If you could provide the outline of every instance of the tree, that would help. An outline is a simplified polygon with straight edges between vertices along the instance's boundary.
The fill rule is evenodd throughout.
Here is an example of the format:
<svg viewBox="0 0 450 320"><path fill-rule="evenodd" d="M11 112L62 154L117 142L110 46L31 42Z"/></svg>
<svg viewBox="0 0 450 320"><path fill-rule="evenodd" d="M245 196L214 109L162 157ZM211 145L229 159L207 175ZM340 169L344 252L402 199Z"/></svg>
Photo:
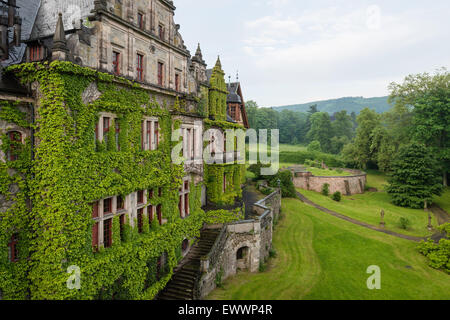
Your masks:
<svg viewBox="0 0 450 320"><path fill-rule="evenodd" d="M418 143L413 143L409 145L401 147L397 156L394 160L392 166L392 172L387 191L392 196L392 202L396 205L404 207L417 208L423 208L432 203L434 195L440 195L443 188L440 177L439 168L439 164L434 155L432 149Z"/></svg>
<svg viewBox="0 0 450 320"><path fill-rule="evenodd" d="M333 115L335 119L332 124L333 130L334 135L337 137L341 137L345 136L346 137L350 140L353 136L353 125L351 116L348 115L346 110L342 110L344 111L337 112Z"/></svg>
<svg viewBox="0 0 450 320"><path fill-rule="evenodd" d="M315 140L316 141L313 141L308 145L307 150L311 152L322 152L321 145L319 141Z"/></svg>
<svg viewBox="0 0 450 320"><path fill-rule="evenodd" d="M331 146L331 139L333 136L333 130L332 125L329 114L324 112L319 112L313 114L310 119L311 123L311 128L309 131L307 136L309 141L313 141L315 140L319 141L321 146L322 150L330 150Z"/></svg>
<svg viewBox="0 0 450 320"><path fill-rule="evenodd" d="M353 143L349 146L345 147L342 152L345 159L349 162L356 164L357 166L366 169L369 162L376 162L377 157L376 150L372 147L373 137L372 132L381 125L380 116L374 111L365 107L357 118L358 126L356 133L356 136Z"/></svg>
<svg viewBox="0 0 450 320"><path fill-rule="evenodd" d="M411 129L413 138L417 141L423 142L427 146L433 148L438 157L441 167L444 185L448 186L447 176L450 169L450 87L450 74L444 67L433 75L426 73L407 76L402 84L391 83L390 88L391 93L389 99L390 102L395 102L395 109L400 110L406 110L412 113Z"/></svg>

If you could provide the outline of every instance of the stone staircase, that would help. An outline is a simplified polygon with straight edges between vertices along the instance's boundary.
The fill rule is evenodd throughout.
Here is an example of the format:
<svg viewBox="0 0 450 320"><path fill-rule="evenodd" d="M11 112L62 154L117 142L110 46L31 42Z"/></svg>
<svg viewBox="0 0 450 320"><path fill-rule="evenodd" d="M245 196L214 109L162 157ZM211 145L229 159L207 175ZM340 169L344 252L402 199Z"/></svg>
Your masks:
<svg viewBox="0 0 450 320"><path fill-rule="evenodd" d="M217 238L220 233L221 229L206 229L201 232L200 240L192 247L190 251L180 264L174 271L172 278L164 289L160 293L158 296L158 300L195 300L195 286L199 276L200 276L200 270L201 258L209 254Z"/></svg>

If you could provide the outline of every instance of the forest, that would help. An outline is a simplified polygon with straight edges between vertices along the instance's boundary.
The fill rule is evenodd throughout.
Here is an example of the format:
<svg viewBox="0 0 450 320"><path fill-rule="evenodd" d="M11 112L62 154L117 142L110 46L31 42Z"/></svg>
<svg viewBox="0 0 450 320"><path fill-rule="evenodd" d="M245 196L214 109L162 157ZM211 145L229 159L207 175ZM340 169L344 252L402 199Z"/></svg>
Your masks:
<svg viewBox="0 0 450 320"><path fill-rule="evenodd" d="M291 144L300 144L308 147L308 151L315 151L337 155L349 167L367 169L376 169L387 173L407 167L412 178L416 176L413 171L420 168L439 172L440 184L448 186L448 173L450 169L450 92L449 87L450 75L446 68L436 70L434 74L424 73L407 76L402 83L390 83L389 88L389 102L393 107L382 114L368 108L363 109L358 115L354 112L349 113L345 110L331 114L319 111L317 105L311 105L307 113L288 110L277 111L272 108L258 108L256 101L248 101L246 106L251 127L255 129L280 129L280 143ZM430 185L435 183L429 180Z"/></svg>

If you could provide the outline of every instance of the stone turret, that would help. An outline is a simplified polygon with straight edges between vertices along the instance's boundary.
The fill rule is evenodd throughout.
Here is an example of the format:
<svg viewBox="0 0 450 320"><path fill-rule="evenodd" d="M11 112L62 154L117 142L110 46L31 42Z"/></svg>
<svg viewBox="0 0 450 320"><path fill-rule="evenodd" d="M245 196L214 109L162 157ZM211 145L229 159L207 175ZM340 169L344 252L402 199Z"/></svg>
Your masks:
<svg viewBox="0 0 450 320"><path fill-rule="evenodd" d="M203 59L202 52L200 47L200 43L199 42L194 58L193 56L192 61L197 62L203 65L206 65L205 61Z"/></svg>
<svg viewBox="0 0 450 320"><path fill-rule="evenodd" d="M56 26L55 33L53 38L52 59L53 60L63 60L61 61L67 60L68 54L67 42L66 40L63 21L62 18L62 13L59 13L59 17Z"/></svg>

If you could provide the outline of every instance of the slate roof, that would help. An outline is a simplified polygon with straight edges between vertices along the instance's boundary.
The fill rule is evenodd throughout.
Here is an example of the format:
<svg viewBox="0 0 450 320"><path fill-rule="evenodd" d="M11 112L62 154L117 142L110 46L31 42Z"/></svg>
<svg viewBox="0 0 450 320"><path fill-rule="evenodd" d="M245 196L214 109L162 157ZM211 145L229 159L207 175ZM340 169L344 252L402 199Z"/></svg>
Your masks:
<svg viewBox="0 0 450 320"><path fill-rule="evenodd" d="M41 0L17 0L16 4L19 8L17 10L19 15L22 19L21 34L21 40L23 41L28 40L32 31L35 21L37 13L41 4ZM10 58L1 62L2 66L7 66L12 64L21 63L25 54L26 46L23 42L20 46L16 47L10 46L9 50ZM10 42L12 42L13 32L10 32ZM0 6L4 6L4 4L0 4Z"/></svg>
<svg viewBox="0 0 450 320"><path fill-rule="evenodd" d="M0 73L0 92L23 95L27 94L27 90L21 85L18 82L15 78L10 75L5 75L3 72L3 68L13 64L21 63L24 58L26 50L26 44L21 43L21 45L16 47L11 45L9 49L9 58L1 62ZM30 37L41 2L41 0L18 0L16 1L18 15L22 18L21 35L21 40L24 41ZM10 32L10 44L12 41L13 32ZM1 4L2 8L3 4Z"/></svg>
<svg viewBox="0 0 450 320"><path fill-rule="evenodd" d="M83 19L91 15L91 12L94 8L94 1L78 0L41 0L41 5L37 15L36 22L32 31L30 39L34 40L35 39L51 36L53 35L55 31L59 13L63 13L64 30L67 32L75 29L79 24L80 19Z"/></svg>

